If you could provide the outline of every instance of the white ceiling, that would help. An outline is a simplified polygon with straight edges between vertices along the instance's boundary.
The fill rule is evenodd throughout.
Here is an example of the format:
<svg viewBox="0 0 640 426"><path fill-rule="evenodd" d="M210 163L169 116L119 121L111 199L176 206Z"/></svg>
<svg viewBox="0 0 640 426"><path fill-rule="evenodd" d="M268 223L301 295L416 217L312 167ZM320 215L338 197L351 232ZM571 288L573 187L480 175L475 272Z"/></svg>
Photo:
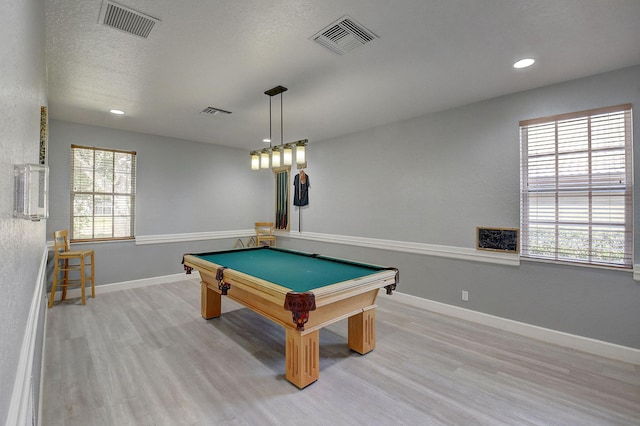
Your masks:
<svg viewBox="0 0 640 426"><path fill-rule="evenodd" d="M161 19L145 40L98 23L102 0L46 0L48 91L50 118L248 149L264 148L263 138L269 135L269 98L264 91L281 84L289 89L283 96L284 143L307 138L310 144L356 131L494 97L634 65L640 64L640 0L203 0L119 0L122 5ZM346 13L380 37L340 57L309 38ZM280 96L274 96L273 101L273 140L280 142ZM524 57L534 57L538 62L527 70L513 70L512 63ZM207 105L233 112L229 116L208 116L199 113ZM109 114L109 108L123 109L127 115L119 117Z"/></svg>

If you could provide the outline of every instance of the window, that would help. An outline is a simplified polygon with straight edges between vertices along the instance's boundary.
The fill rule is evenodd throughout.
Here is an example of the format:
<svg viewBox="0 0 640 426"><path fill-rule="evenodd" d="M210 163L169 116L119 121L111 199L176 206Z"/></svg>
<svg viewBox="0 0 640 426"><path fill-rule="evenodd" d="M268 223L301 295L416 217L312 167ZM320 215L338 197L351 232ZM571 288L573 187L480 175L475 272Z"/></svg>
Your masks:
<svg viewBox="0 0 640 426"><path fill-rule="evenodd" d="M134 239L135 208L136 153L132 152L71 145L71 218L72 240L77 241L122 239Z"/></svg>
<svg viewBox="0 0 640 426"><path fill-rule="evenodd" d="M632 175L631 104L520 122L521 158L521 254L526 257L605 266L632 268L632 196L633 188Z"/></svg>

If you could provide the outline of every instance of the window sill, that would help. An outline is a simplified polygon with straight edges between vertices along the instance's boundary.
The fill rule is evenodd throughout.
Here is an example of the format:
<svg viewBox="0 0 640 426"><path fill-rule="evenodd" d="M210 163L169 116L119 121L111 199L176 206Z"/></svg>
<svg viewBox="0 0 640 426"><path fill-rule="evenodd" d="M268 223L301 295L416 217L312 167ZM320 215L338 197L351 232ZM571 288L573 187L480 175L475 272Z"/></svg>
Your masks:
<svg viewBox="0 0 640 426"><path fill-rule="evenodd" d="M574 267L582 267L615 271L626 272L634 272L634 276L638 272L639 276L636 280L640 280L640 268L640 264L636 265L632 268L597 265L585 263L562 261L547 259L528 257L521 255L520 258L521 261L537 263L544 263L551 264Z"/></svg>

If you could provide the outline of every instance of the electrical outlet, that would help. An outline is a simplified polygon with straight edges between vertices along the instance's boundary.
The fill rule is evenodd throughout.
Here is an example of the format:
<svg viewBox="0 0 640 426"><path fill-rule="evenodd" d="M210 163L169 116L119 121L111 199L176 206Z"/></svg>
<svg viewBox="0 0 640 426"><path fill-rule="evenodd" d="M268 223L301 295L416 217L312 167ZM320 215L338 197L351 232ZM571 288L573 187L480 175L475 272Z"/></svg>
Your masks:
<svg viewBox="0 0 640 426"><path fill-rule="evenodd" d="M462 300L464 301L468 301L469 299L469 292L463 290L462 293Z"/></svg>

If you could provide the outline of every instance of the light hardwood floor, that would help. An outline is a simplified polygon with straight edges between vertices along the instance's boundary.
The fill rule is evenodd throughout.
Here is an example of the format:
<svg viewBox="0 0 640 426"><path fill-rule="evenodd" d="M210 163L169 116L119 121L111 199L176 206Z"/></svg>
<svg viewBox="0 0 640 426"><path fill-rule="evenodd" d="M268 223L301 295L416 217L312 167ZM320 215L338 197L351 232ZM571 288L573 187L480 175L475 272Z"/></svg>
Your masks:
<svg viewBox="0 0 640 426"><path fill-rule="evenodd" d="M48 313L43 401L43 425L501 425L640 425L640 366L609 360L407 306L383 294L378 298L377 321L377 349L364 356L349 351L346 344L347 328L346 319L320 331L320 380L301 391L284 379L284 329L225 298L222 317L207 321L200 317L200 286L193 280L97 295L83 306L76 300L56 304Z"/></svg>

